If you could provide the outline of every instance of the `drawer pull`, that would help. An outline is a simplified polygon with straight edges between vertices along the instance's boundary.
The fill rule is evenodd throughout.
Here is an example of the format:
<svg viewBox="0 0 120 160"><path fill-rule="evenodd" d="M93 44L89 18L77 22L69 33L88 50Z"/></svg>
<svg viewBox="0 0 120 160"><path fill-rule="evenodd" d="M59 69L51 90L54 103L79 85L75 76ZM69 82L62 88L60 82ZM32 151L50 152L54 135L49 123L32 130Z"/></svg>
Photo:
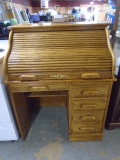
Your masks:
<svg viewBox="0 0 120 160"><path fill-rule="evenodd" d="M86 79L92 78L90 79L94 78L92 79L96 78L100 78L100 74L98 73L83 73L81 76L81 78Z"/></svg>
<svg viewBox="0 0 120 160"><path fill-rule="evenodd" d="M80 93L84 96L95 95L99 95L99 91L95 90L96 91L86 90L84 91L83 91Z"/></svg>
<svg viewBox="0 0 120 160"><path fill-rule="evenodd" d="M96 117L92 116L83 116L78 118L82 120L82 121L95 120L96 120Z"/></svg>
<svg viewBox="0 0 120 160"><path fill-rule="evenodd" d="M24 81L30 81L37 80L37 76L35 75L21 75L20 77L19 75L19 80Z"/></svg>
<svg viewBox="0 0 120 160"><path fill-rule="evenodd" d="M79 130L84 131L94 131L94 128L92 127L82 127L80 128L79 129Z"/></svg>
<svg viewBox="0 0 120 160"><path fill-rule="evenodd" d="M94 104L84 104L79 107L81 108L94 108L98 107Z"/></svg>
<svg viewBox="0 0 120 160"><path fill-rule="evenodd" d="M31 91L41 91L48 90L48 87L46 86L41 86L39 87L31 87Z"/></svg>

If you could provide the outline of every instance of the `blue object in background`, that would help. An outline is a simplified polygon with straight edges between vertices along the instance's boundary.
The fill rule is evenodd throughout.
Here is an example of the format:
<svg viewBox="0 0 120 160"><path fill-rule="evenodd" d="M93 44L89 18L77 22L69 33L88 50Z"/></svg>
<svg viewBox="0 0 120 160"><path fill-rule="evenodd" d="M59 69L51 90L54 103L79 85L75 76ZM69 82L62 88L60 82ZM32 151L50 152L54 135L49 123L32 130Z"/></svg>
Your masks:
<svg viewBox="0 0 120 160"><path fill-rule="evenodd" d="M33 23L31 22L36 23L40 22L40 16L37 14L30 14L30 22Z"/></svg>
<svg viewBox="0 0 120 160"><path fill-rule="evenodd" d="M111 23L114 23L115 17L115 15L110 15Z"/></svg>
<svg viewBox="0 0 120 160"><path fill-rule="evenodd" d="M108 0L108 4L113 5L114 3L114 1L110 0Z"/></svg>

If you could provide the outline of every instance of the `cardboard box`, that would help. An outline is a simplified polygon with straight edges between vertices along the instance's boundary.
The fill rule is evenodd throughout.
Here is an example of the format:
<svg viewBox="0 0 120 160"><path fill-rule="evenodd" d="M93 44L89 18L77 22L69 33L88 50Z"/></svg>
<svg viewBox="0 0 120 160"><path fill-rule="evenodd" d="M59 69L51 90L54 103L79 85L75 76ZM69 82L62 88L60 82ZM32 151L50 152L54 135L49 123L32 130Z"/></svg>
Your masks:
<svg viewBox="0 0 120 160"><path fill-rule="evenodd" d="M64 18L53 18L53 22L56 23L64 22Z"/></svg>

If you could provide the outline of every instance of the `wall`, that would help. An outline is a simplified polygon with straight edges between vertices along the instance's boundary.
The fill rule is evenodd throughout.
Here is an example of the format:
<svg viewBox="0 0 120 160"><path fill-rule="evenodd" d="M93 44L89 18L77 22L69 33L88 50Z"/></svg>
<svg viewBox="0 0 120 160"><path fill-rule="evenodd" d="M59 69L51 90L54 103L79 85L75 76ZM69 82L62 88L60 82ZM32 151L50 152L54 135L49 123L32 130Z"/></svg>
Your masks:
<svg viewBox="0 0 120 160"><path fill-rule="evenodd" d="M49 8L51 8L55 9L55 5L60 5L60 11L63 13L67 13L68 10L71 9L76 6L78 7L81 6L79 7L85 6L89 6L87 5L91 6L88 4L88 0L86 5L86 1L84 1L86 0L82 1L82 3L77 0L73 0L75 1L49 1ZM94 3L96 4L92 6L97 6L95 5L99 6L99 8L100 12L102 11L104 12L99 14L101 15L100 16L100 17L104 17L105 13L104 8L105 5L107 5L109 4L104 1L102 2L99 1ZM41 10L40 5L40 0L32 0L33 12L35 13ZM116 1L118 0L114 0L115 5L116 3ZM103 18L99 18L102 19L103 19ZM45 8L44 10L46 10Z"/></svg>
<svg viewBox="0 0 120 160"><path fill-rule="evenodd" d="M80 6L78 5L82 4L80 5L87 4L91 1L89 0L81 0L81 2L78 0L71 0L67 1L67 0L66 1L62 0L64 1L52 0L54 1L49 1L49 6L52 7L56 5L60 5L61 7L72 6L72 7L75 6ZM35 7L40 7L40 0L31 0L32 6ZM100 4L104 4L108 2L104 0L102 3L101 1L95 2L95 6L97 4L102 5ZM115 5L117 1L118 0L114 0Z"/></svg>
<svg viewBox="0 0 120 160"><path fill-rule="evenodd" d="M12 0L12 5L17 8L24 9L29 8L29 9L32 14L33 10L32 4L31 0Z"/></svg>
<svg viewBox="0 0 120 160"><path fill-rule="evenodd" d="M32 2L29 0L12 0L13 4L14 3L20 4L26 6L31 6L32 8Z"/></svg>
<svg viewBox="0 0 120 160"><path fill-rule="evenodd" d="M65 4L61 6L61 5L60 6L60 13L67 14L68 12L68 10L72 10L74 6L75 7L82 8L87 8L91 6L90 4L86 5L88 4L81 4L80 6L78 2L74 3L71 3L73 5L68 5L66 4L70 4L70 0L69 2L63 3L63 1L62 4ZM109 6L109 4L101 4L103 5L99 4L95 4L97 5L92 5L96 8L97 8L98 11L96 16L96 18L97 16L96 21L100 21L98 22L102 21L102 22L104 21L105 13L106 13L105 8ZM35 1L33 9L33 12L36 13L41 10L46 10L48 9L43 9L39 7L34 7L37 5L37 1ZM55 10L55 4L58 5L58 2L56 3L57 2L52 3L54 2L50 2L49 5L49 9L51 9ZM59 3L60 5L61 3Z"/></svg>

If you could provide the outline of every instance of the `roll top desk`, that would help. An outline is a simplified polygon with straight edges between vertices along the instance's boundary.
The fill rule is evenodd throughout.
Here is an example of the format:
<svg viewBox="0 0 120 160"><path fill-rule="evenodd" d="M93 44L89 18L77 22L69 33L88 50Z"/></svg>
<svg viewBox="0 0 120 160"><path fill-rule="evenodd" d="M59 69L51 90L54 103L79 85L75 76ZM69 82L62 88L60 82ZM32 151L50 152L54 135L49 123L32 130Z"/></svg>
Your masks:
<svg viewBox="0 0 120 160"><path fill-rule="evenodd" d="M29 129L29 125L31 117L30 108L27 102L27 97L37 97L49 95L66 95L67 99L67 103L69 136L69 141L78 141L101 140L103 136L103 132L112 85L114 80L114 55L109 42L109 34L107 28L108 24L102 23L103 24L70 23L62 24L48 24L44 25L40 24L34 24L19 25L10 27L9 48L8 52L4 60L4 67L6 79L5 83L8 85L9 90L17 123L22 139L24 139Z"/></svg>

